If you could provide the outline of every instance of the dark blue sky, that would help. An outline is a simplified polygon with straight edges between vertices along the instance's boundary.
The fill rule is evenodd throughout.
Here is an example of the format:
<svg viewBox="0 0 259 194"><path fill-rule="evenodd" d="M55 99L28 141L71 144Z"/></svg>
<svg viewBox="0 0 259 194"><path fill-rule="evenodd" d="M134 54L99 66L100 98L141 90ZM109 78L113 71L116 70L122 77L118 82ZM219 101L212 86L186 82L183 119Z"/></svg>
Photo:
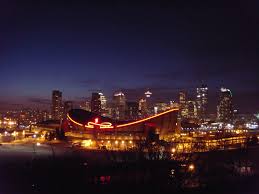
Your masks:
<svg viewBox="0 0 259 194"><path fill-rule="evenodd" d="M0 4L0 63L1 67L0 76L0 108L13 107L13 104L25 104L48 103L53 89L58 89L62 91L65 99L75 100L89 96L92 89L101 89L109 97L116 89L123 89L130 99L138 98L146 88L151 88L156 98L160 100L177 99L177 93L181 90L187 90L191 95L195 88L205 82L209 87L212 110L216 109L217 94L221 85L230 88L233 92L236 107L242 112L249 112L258 111L259 107L258 101L259 97L259 78L258 55L256 55L258 18L256 1L219 0L215 1L154 1L146 3L127 1L86 1L82 3L74 1L54 1L40 0L36 1L2 0Z"/></svg>

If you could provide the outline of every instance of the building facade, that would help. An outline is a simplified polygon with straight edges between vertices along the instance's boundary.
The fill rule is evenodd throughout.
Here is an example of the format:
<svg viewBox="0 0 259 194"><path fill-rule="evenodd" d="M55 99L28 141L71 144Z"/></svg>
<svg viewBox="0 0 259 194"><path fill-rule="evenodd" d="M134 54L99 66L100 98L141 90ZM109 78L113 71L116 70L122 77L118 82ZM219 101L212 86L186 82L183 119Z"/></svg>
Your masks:
<svg viewBox="0 0 259 194"><path fill-rule="evenodd" d="M59 90L54 90L52 93L52 104L51 111L52 119L55 120L60 120L62 118L63 114L62 97L62 92L58 91Z"/></svg>
<svg viewBox="0 0 259 194"><path fill-rule="evenodd" d="M93 94L92 92L91 105L91 112L98 114L101 114L101 101L100 94L95 92Z"/></svg>
<svg viewBox="0 0 259 194"><path fill-rule="evenodd" d="M188 116L187 101L186 92L181 91L179 94L179 116L182 118L186 118Z"/></svg>
<svg viewBox="0 0 259 194"><path fill-rule="evenodd" d="M121 92L116 92L113 96L113 119L118 120L124 120L127 118L125 117L126 111L126 98L124 94L120 91Z"/></svg>
<svg viewBox="0 0 259 194"><path fill-rule="evenodd" d="M196 91L197 92L196 99L197 111L197 115L200 121L201 119L201 121L205 120L206 116L208 112L207 113L208 105L208 87L204 85L201 85L203 86L197 88Z"/></svg>
<svg viewBox="0 0 259 194"><path fill-rule="evenodd" d="M226 123L232 122L233 120L233 106L232 97L232 93L229 89L225 88L221 88L220 93L219 103L217 109L217 116L219 121Z"/></svg>

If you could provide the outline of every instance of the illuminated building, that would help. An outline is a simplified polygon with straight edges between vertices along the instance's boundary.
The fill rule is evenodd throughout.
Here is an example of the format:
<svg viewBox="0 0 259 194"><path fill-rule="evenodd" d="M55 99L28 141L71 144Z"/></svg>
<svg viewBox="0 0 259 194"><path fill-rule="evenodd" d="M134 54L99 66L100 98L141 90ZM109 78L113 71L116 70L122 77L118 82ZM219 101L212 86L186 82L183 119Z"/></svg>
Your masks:
<svg viewBox="0 0 259 194"><path fill-rule="evenodd" d="M153 108L151 100L153 100L151 98L152 94L153 93L149 91L151 90L147 90L144 94L145 94L146 106L147 107L146 112L146 116L151 116L153 113Z"/></svg>
<svg viewBox="0 0 259 194"><path fill-rule="evenodd" d="M147 139L148 131L152 129L155 129L156 134L159 134L160 140L174 134L177 132L177 115L178 109L171 109L156 115L147 118L134 121L119 121L98 115L94 113L85 111L80 109L73 109L68 113L67 117L65 131L72 136L76 137L80 137L82 139L90 139L98 141L110 141L114 142L117 141L122 143L122 141L141 141Z"/></svg>
<svg viewBox="0 0 259 194"><path fill-rule="evenodd" d="M107 100L103 93L99 93L100 97L101 105L101 115L106 116L108 115L107 104Z"/></svg>
<svg viewBox="0 0 259 194"><path fill-rule="evenodd" d="M178 103L174 101L170 101L169 104L170 104L170 108L179 108L179 103Z"/></svg>
<svg viewBox="0 0 259 194"><path fill-rule="evenodd" d="M91 102L86 100L87 101L85 101L80 104L80 108L87 111L91 111Z"/></svg>
<svg viewBox="0 0 259 194"><path fill-rule="evenodd" d="M140 99L139 102L139 109L141 117L142 118L144 118L148 116L148 112L146 99Z"/></svg>
<svg viewBox="0 0 259 194"><path fill-rule="evenodd" d="M180 117L182 118L186 118L188 114L188 111L186 101L186 93L184 92L180 92L179 95L179 107Z"/></svg>
<svg viewBox="0 0 259 194"><path fill-rule="evenodd" d="M192 119L197 118L197 110L195 101L187 101L186 105L187 111L187 116L185 117Z"/></svg>
<svg viewBox="0 0 259 194"><path fill-rule="evenodd" d="M119 92L118 92L114 94L113 99L113 118L117 120L125 120L126 106L126 98L124 94L125 93Z"/></svg>
<svg viewBox="0 0 259 194"><path fill-rule="evenodd" d="M196 89L197 94L196 99L197 111L198 117L200 120L204 120L206 116L207 112L208 100L208 90L207 86L203 85L202 86Z"/></svg>
<svg viewBox="0 0 259 194"><path fill-rule="evenodd" d="M225 123L230 122L232 122L233 118L233 107L232 98L232 94L230 90L225 88L221 88L219 103L219 104L217 108L217 114L218 120Z"/></svg>
<svg viewBox="0 0 259 194"><path fill-rule="evenodd" d="M55 120L60 120L62 117L63 113L62 109L63 111L62 102L62 92L58 91L59 90L54 90L52 93L52 108L51 106L52 114L52 119Z"/></svg>
<svg viewBox="0 0 259 194"><path fill-rule="evenodd" d="M100 96L101 106L102 109L106 109L107 103L106 97L102 94L104 93L99 93Z"/></svg>
<svg viewBox="0 0 259 194"><path fill-rule="evenodd" d="M166 103L160 102L162 103L156 103L154 107L154 114L156 114L166 111L166 110L170 109L170 105L169 105Z"/></svg>
<svg viewBox="0 0 259 194"><path fill-rule="evenodd" d="M96 92L92 93L91 104L91 112L98 114L101 114L101 103L100 94L98 93L94 93Z"/></svg>
<svg viewBox="0 0 259 194"><path fill-rule="evenodd" d="M139 117L139 107L137 102L127 102L126 105L127 105L126 108L126 120L137 120Z"/></svg>

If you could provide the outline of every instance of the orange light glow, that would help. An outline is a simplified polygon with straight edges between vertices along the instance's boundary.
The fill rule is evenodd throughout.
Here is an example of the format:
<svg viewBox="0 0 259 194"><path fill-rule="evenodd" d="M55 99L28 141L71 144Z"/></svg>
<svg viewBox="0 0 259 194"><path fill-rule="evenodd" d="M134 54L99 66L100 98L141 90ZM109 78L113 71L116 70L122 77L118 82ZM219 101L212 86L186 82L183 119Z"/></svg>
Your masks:
<svg viewBox="0 0 259 194"><path fill-rule="evenodd" d="M178 108L173 108L175 109L171 109L167 111L161 113L147 118L132 122L124 124L118 125L116 126L119 128L128 126L138 124L145 121L158 117L168 113L173 112L179 110Z"/></svg>
<svg viewBox="0 0 259 194"><path fill-rule="evenodd" d="M96 126L100 127L100 129L114 128L115 127L111 125L113 124L109 122L104 122L99 124L94 122L88 122L86 126L85 124L85 127L90 128L94 128L94 126Z"/></svg>
<svg viewBox="0 0 259 194"><path fill-rule="evenodd" d="M99 119L97 118L95 118L94 122L88 122L87 125L84 125L75 121L67 114L68 119L74 123L80 126L83 126L87 128L94 128L94 126L97 126L101 129L111 129L115 127L109 122L98 123L99 121ZM174 108L156 115L143 119L136 121L124 124L118 125L117 124L116 128L120 128L129 126L141 123L158 117L171 112L177 111L179 110L178 108Z"/></svg>
<svg viewBox="0 0 259 194"><path fill-rule="evenodd" d="M69 115L68 113L67 115L68 119L74 123L80 126L83 126L83 124L77 122L72 119Z"/></svg>

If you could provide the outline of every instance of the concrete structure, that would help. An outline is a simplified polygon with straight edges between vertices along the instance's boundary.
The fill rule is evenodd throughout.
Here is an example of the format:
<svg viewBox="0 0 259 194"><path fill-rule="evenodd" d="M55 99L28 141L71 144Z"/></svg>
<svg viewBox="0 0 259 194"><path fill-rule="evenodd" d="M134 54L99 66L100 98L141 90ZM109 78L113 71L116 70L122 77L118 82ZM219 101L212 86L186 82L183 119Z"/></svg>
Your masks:
<svg viewBox="0 0 259 194"><path fill-rule="evenodd" d="M226 88L221 88L219 103L218 107L217 108L217 116L219 121L226 123L232 122L233 120L233 109L232 94L230 90Z"/></svg>
<svg viewBox="0 0 259 194"><path fill-rule="evenodd" d="M208 106L208 87L204 85L200 86L202 87L198 87L196 91L197 91L196 100L197 111L197 115L200 120L204 120L206 117Z"/></svg>
<svg viewBox="0 0 259 194"><path fill-rule="evenodd" d="M52 119L55 120L59 120L61 119L63 114L62 97L62 92L58 91L59 90L54 90L52 93L52 104L51 111Z"/></svg>
<svg viewBox="0 0 259 194"><path fill-rule="evenodd" d="M158 134L161 139L166 138L171 135L174 135L177 131L177 117L178 109L171 109L162 113L143 119L135 121L130 122L120 121L116 121L109 118L105 117L86 111L79 109L73 109L68 113L65 128L67 132L78 134L82 139L93 139L97 141L112 140L138 141L146 139L148 134L150 130L154 130L156 134Z"/></svg>
<svg viewBox="0 0 259 194"><path fill-rule="evenodd" d="M100 94L98 93L94 93L96 92L92 93L91 104L91 112L98 114L101 114L101 103Z"/></svg>

